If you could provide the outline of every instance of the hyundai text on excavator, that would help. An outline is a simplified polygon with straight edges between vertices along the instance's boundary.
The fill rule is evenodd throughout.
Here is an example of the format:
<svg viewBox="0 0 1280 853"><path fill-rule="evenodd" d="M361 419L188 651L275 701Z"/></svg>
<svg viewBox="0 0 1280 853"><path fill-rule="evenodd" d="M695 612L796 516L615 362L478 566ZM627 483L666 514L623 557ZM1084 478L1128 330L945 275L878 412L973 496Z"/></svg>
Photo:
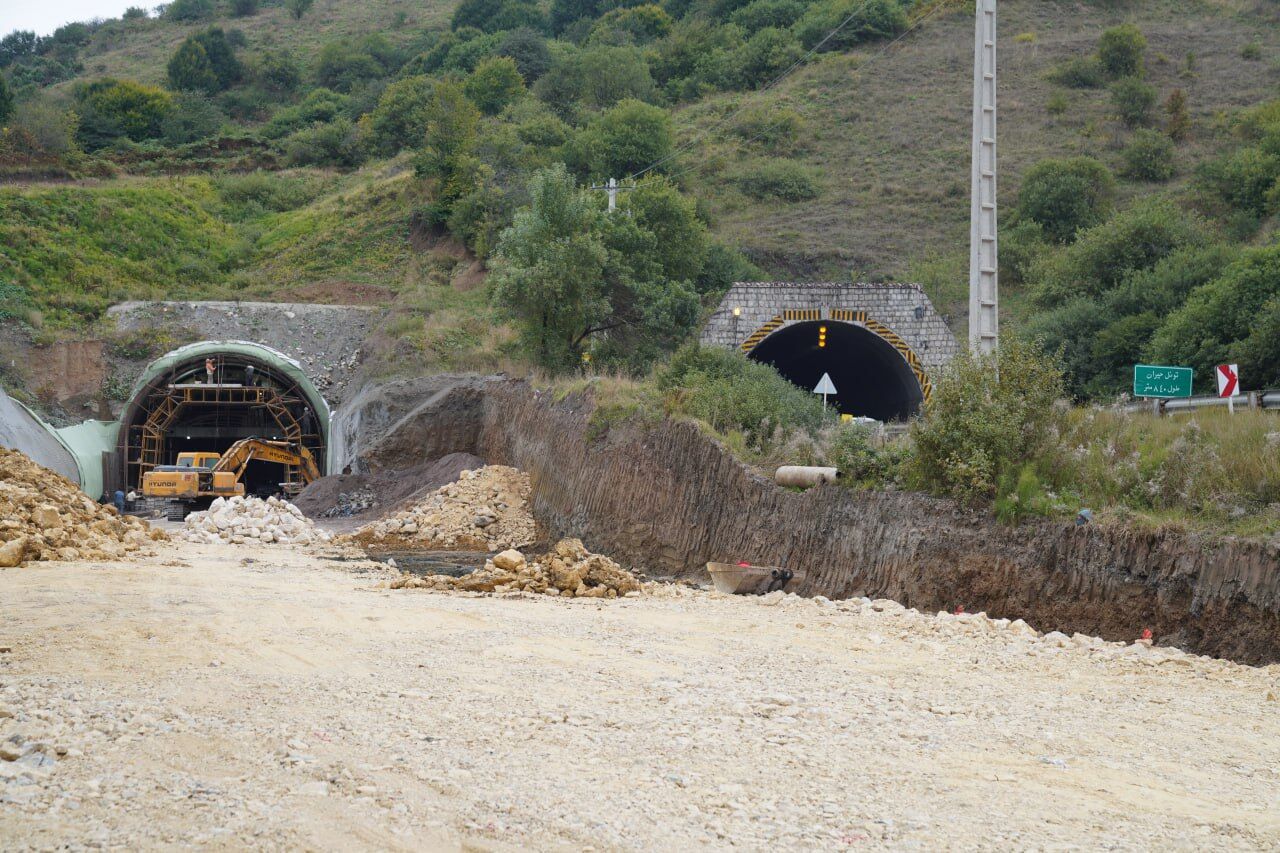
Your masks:
<svg viewBox="0 0 1280 853"><path fill-rule="evenodd" d="M319 478L320 474L314 458L306 447L294 442L247 438L235 442L225 453L207 452L184 452L179 454L175 465L158 466L144 474L142 488L144 498L169 498L168 518L179 521L187 514L217 497L230 497L246 493L242 478L249 462L256 460L297 467L302 483L280 483L282 490L291 498L304 486Z"/></svg>

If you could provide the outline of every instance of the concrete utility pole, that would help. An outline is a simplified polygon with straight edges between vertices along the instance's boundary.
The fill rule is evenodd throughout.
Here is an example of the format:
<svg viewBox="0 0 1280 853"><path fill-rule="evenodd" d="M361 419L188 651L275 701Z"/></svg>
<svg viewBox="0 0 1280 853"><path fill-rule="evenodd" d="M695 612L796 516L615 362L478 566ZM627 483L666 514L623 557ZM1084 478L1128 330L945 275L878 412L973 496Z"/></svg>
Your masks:
<svg viewBox="0 0 1280 853"><path fill-rule="evenodd" d="M617 195L620 190L627 190L634 189L634 186L628 186L620 185L615 178L611 178L603 185L591 185L590 190L603 190L607 192L608 198L608 205L607 210L611 213L616 210Z"/></svg>
<svg viewBox="0 0 1280 853"><path fill-rule="evenodd" d="M998 283L997 190L996 35L997 29L996 0L976 0L971 197L971 229L969 329L970 347L977 354L994 354L998 343Z"/></svg>

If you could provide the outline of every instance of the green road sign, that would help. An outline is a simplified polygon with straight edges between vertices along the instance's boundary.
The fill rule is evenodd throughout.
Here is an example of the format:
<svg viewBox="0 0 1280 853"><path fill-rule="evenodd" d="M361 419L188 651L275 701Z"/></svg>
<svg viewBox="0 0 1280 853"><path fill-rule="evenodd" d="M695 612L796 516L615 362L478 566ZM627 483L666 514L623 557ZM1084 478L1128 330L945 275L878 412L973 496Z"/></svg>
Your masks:
<svg viewBox="0 0 1280 853"><path fill-rule="evenodd" d="M1133 393L1135 397L1160 398L1175 398L1190 397L1192 393L1193 368L1188 367L1139 365L1134 366Z"/></svg>

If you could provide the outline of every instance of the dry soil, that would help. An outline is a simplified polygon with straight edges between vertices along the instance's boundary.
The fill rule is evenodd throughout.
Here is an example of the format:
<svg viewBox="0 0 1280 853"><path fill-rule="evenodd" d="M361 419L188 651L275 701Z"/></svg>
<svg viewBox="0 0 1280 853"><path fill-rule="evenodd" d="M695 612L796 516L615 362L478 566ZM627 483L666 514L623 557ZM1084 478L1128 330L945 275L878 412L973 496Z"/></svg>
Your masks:
<svg viewBox="0 0 1280 853"><path fill-rule="evenodd" d="M892 606L788 599L767 603L669 587L614 601L472 596L379 588L388 576L373 564L331 561L290 548L163 545L158 556L127 563L55 563L0 572L0 746L23 757L0 764L0 848L77 846L356 849L717 849L958 848L1275 849L1280 842L1280 667L1258 669L1155 650L1048 639L972 617L924 616Z"/></svg>

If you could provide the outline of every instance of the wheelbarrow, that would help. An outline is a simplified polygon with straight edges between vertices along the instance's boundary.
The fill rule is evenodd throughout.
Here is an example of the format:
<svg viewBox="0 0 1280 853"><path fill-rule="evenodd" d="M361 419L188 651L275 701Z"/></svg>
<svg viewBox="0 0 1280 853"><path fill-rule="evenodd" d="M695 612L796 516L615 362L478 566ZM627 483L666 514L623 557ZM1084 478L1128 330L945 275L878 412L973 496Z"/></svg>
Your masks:
<svg viewBox="0 0 1280 853"><path fill-rule="evenodd" d="M778 590L787 590L789 586L797 585L804 578L805 570L792 570L780 567L764 566L755 566L743 563L736 564L713 562L708 562L707 567L715 588L722 593L748 595L761 595Z"/></svg>

